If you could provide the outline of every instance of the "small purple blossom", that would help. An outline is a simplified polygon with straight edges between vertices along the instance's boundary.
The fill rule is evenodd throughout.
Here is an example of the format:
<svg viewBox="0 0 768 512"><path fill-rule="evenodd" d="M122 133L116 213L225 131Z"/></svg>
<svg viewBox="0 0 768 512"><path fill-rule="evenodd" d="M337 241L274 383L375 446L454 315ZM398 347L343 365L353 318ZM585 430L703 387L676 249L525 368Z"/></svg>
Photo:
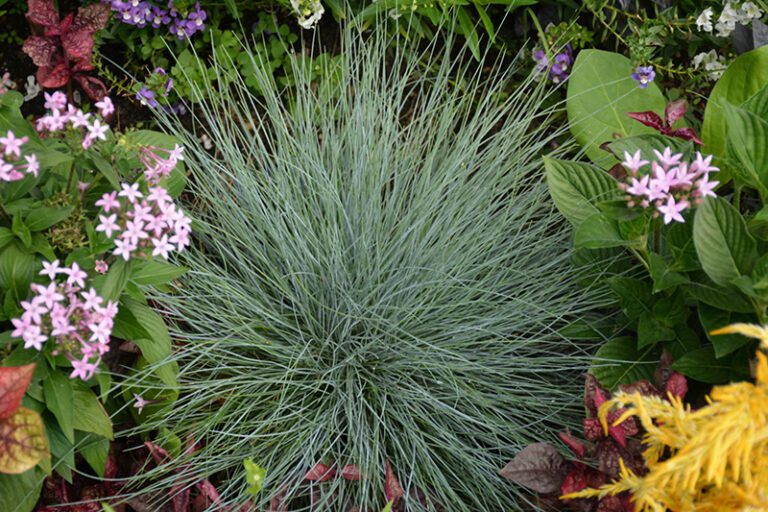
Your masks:
<svg viewBox="0 0 768 512"><path fill-rule="evenodd" d="M642 89L646 88L654 79L656 74L652 65L647 66L638 66L632 74L631 77L634 81L638 83L638 87Z"/></svg>
<svg viewBox="0 0 768 512"><path fill-rule="evenodd" d="M554 83L558 84L567 80L570 74L570 68L573 62L573 52L570 44L554 57L552 65L549 72L549 77Z"/></svg>
<svg viewBox="0 0 768 512"><path fill-rule="evenodd" d="M142 87L136 95L136 97L142 104L147 105L154 108L159 105L155 97L155 93L151 90L146 87Z"/></svg>

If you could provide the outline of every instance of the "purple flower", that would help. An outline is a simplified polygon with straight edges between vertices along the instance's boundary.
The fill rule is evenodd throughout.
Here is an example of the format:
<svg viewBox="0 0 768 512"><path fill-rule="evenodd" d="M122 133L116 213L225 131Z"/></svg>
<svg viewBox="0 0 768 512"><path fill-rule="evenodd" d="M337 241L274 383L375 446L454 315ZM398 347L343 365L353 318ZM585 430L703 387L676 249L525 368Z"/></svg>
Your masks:
<svg viewBox="0 0 768 512"><path fill-rule="evenodd" d="M549 72L549 78L555 83L561 83L568 79L569 75L570 67L573 61L573 54L571 46L567 45L562 52L558 53L555 57Z"/></svg>
<svg viewBox="0 0 768 512"><path fill-rule="evenodd" d="M195 10L188 15L188 19L192 21L197 28L197 30L204 30L204 21L206 20L207 16L206 12L200 8L200 4L196 2L195 6Z"/></svg>
<svg viewBox="0 0 768 512"><path fill-rule="evenodd" d="M154 28L158 28L162 26L167 25L171 22L171 18L168 14L168 11L162 9L154 5L152 8L151 23Z"/></svg>
<svg viewBox="0 0 768 512"><path fill-rule="evenodd" d="M136 98L143 104L147 105L154 108L158 106L158 103L155 98L155 93L151 90L146 87L142 87L140 91L136 94Z"/></svg>
<svg viewBox="0 0 768 512"><path fill-rule="evenodd" d="M632 74L631 78L638 83L638 87L642 89L646 88L654 79L656 74L652 65L647 66L638 66Z"/></svg>
<svg viewBox="0 0 768 512"><path fill-rule="evenodd" d="M545 71L549 65L548 59L545 53L542 49L538 49L533 52L533 58L536 63L536 69L541 72Z"/></svg>

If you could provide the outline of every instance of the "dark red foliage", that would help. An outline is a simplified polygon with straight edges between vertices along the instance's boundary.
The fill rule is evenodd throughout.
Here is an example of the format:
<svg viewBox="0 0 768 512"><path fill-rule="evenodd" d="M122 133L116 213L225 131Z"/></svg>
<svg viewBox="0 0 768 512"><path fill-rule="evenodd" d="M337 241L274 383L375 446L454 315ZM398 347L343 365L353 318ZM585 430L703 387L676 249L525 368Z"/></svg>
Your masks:
<svg viewBox="0 0 768 512"><path fill-rule="evenodd" d="M652 111L636 112L628 112L627 115L641 123L658 131L664 135L671 137L676 137L692 141L703 146L703 142L697 136L694 130L687 127L683 128L673 129L672 126L676 121L683 117L687 109L686 103L684 99L680 99L669 103L665 110L665 119L662 119L659 115Z"/></svg>
<svg viewBox="0 0 768 512"><path fill-rule="evenodd" d="M37 80L43 88L59 88L67 85L73 80L77 81L89 97L95 101L102 99L107 93L106 87L102 81L85 73L94 69L91 63L94 44L94 34L105 26L110 14L110 5L103 3L95 3L79 8L77 15L70 13L61 20L52 0L29 0L27 18L40 35L30 35L24 43L23 50L38 67Z"/></svg>

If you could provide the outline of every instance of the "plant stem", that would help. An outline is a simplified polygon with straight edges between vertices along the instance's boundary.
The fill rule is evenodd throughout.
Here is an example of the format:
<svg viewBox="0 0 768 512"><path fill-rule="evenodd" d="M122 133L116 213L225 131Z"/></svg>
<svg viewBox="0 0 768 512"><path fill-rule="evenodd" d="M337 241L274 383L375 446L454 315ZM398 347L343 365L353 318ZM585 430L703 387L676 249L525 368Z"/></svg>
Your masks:
<svg viewBox="0 0 768 512"><path fill-rule="evenodd" d="M542 44L544 50L547 55L551 54L550 53L550 49L548 44L546 40L545 32L542 27L537 17L530 7L525 9L533 21L539 34L539 38Z"/></svg>

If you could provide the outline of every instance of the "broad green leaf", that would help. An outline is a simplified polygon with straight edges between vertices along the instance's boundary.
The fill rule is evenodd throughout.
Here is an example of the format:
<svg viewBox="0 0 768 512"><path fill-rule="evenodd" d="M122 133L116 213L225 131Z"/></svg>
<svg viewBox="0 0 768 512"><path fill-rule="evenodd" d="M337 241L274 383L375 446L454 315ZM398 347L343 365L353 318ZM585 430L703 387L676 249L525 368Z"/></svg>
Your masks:
<svg viewBox="0 0 768 512"><path fill-rule="evenodd" d="M652 380L658 359L653 354L653 346L638 351L636 347L636 341L628 337L620 337L608 341L598 350L591 365L590 372L605 386L612 389L621 384L628 384L642 379Z"/></svg>
<svg viewBox="0 0 768 512"><path fill-rule="evenodd" d="M31 254L21 248L19 243L15 241L0 251L0 289L8 289L12 288L19 299L26 299L30 291L30 285L38 267L36 260Z"/></svg>
<svg viewBox="0 0 768 512"><path fill-rule="evenodd" d="M49 441L52 458L53 469L66 480L71 483L72 481L72 473L75 466L75 451L74 444L68 440L61 430L55 419L48 415L44 418L45 428Z"/></svg>
<svg viewBox="0 0 768 512"><path fill-rule="evenodd" d="M708 100L702 128L702 139L706 146L706 151L719 157L725 157L728 130L727 120L724 114L723 100L739 106L757 93L768 84L768 46L764 46L741 55L733 61L713 89ZM721 170L718 177L724 182L727 177Z"/></svg>
<svg viewBox="0 0 768 512"><path fill-rule="evenodd" d="M118 172L114 165L106 160L99 154L95 152L90 153L90 159L94 166L110 184L114 189L120 189L120 184L121 180Z"/></svg>
<svg viewBox="0 0 768 512"><path fill-rule="evenodd" d="M37 504L44 481L46 476L44 472L37 467L21 474L0 474L0 510L11 512L30 512L34 510Z"/></svg>
<svg viewBox="0 0 768 512"><path fill-rule="evenodd" d="M671 270L663 256L652 252L649 259L650 272L653 282L653 287L652 292L655 294L661 291L673 288L679 285L689 283L689 278L685 275Z"/></svg>
<svg viewBox="0 0 768 512"><path fill-rule="evenodd" d="M172 342L162 317L145 304L124 295L121 300L120 308L116 317L113 332L115 337L132 341L139 347L147 361L152 364L160 363L171 355ZM169 387L177 387L178 366L176 362L168 362L157 367L156 372L157 376Z"/></svg>
<svg viewBox="0 0 768 512"><path fill-rule="evenodd" d="M622 238L617 222L607 217L601 213L597 213L590 216L576 227L574 239L574 247L577 249L593 249L608 248L630 245L633 243Z"/></svg>
<svg viewBox="0 0 768 512"><path fill-rule="evenodd" d="M651 313L643 313L640 317L638 323L637 336L638 334L637 348L642 349L646 347L651 346L661 341L670 341L675 339L675 332L671 329L662 325Z"/></svg>
<svg viewBox="0 0 768 512"><path fill-rule="evenodd" d="M69 441L74 443L74 416L75 412L74 407L74 395L70 379L60 371L55 370L49 373L49 377L43 381L43 387L46 406L54 415L63 433Z"/></svg>
<svg viewBox="0 0 768 512"><path fill-rule="evenodd" d="M596 166L586 163L561 160L545 157L544 160L549 190L554 202L558 209L574 226L578 226L592 215L601 213L598 204L603 201L612 200L620 197L616 181L611 175Z"/></svg>
<svg viewBox="0 0 768 512"><path fill-rule="evenodd" d="M106 411L92 390L78 382L74 387L74 408L77 413L74 417L74 423L75 429L85 432L90 432L111 440L113 437L113 432L112 423Z"/></svg>
<svg viewBox="0 0 768 512"><path fill-rule="evenodd" d="M709 335L711 331L722 328L731 324L743 322L751 324L754 320L752 315L740 314L722 310L702 303L698 308L699 319L707 337L712 343L714 349L715 357L719 359L737 350L743 346L755 341L739 334L713 335Z"/></svg>
<svg viewBox="0 0 768 512"><path fill-rule="evenodd" d="M20 215L16 214L13 217L11 230L22 242L27 249L31 246L32 240L31 233L29 227L25 223Z"/></svg>
<svg viewBox="0 0 768 512"><path fill-rule="evenodd" d="M157 285L167 283L183 275L188 269L185 267L155 260L146 260L137 262L131 274L131 280L138 285Z"/></svg>
<svg viewBox="0 0 768 512"><path fill-rule="evenodd" d="M5 227L0 227L0 250L7 245L13 240L15 236L9 228Z"/></svg>
<svg viewBox="0 0 768 512"><path fill-rule="evenodd" d="M133 260L126 261L121 258L117 258L112 264L109 269L100 291L100 296L107 300L117 300L123 291L131 277Z"/></svg>
<svg viewBox="0 0 768 512"><path fill-rule="evenodd" d="M479 39L475 25L468 13L465 7L458 7L456 11L457 17L461 31L465 38L465 43L472 53L475 60L480 61L481 59L481 52L479 43Z"/></svg>
<svg viewBox="0 0 768 512"><path fill-rule="evenodd" d="M723 113L727 119L728 132L727 137L727 154L733 156L732 161L737 164L732 167L733 176L750 187L758 190L764 199L768 198L768 170L764 164L768 159L768 147L765 143L768 139L768 122L757 115L724 102L723 107Z"/></svg>
<svg viewBox="0 0 768 512"><path fill-rule="evenodd" d="M688 155L693 152L693 146L692 142L677 138L668 137L656 132L640 135L620 138L612 141L607 144L608 149L613 153L617 160L623 161L625 152L633 155L636 151L640 150L642 158L650 161L655 158L654 150L662 150L666 147L671 148L673 152Z"/></svg>
<svg viewBox="0 0 768 512"><path fill-rule="evenodd" d="M103 477L106 468L106 464L109 452L110 444L109 440L105 438L91 435L85 435L83 439L78 442L79 447L78 451L99 477Z"/></svg>
<svg viewBox="0 0 768 512"><path fill-rule="evenodd" d="M613 277L607 280L608 285L618 296L621 307L628 319L632 320L637 319L644 313L652 314L652 310L650 305L652 301L650 286L646 281L634 278L624 277Z"/></svg>
<svg viewBox="0 0 768 512"><path fill-rule="evenodd" d="M693 231L694 242L699 259L706 274L717 284L721 286L727 286L734 280L743 275L748 275L751 271L757 258L756 242L749 233L744 220L738 211L723 198L709 198L697 209Z"/></svg>
<svg viewBox="0 0 768 512"><path fill-rule="evenodd" d="M13 416L0 421L0 473L11 474L18 474L26 472L36 466L41 459L49 456L48 440L45 434L42 419L38 413L25 407L19 407Z"/></svg>
<svg viewBox="0 0 768 512"><path fill-rule="evenodd" d="M751 97L742 103L740 107L759 116L768 122L768 84L767 84Z"/></svg>
<svg viewBox="0 0 768 512"><path fill-rule="evenodd" d="M711 384L721 384L736 380L742 380L749 377L748 364L744 361L728 357L720 359L716 358L713 346L706 346L688 353L674 363L672 368L686 376L699 381Z"/></svg>
<svg viewBox="0 0 768 512"><path fill-rule="evenodd" d="M691 282L686 288L691 297L702 303L721 309L739 313L750 313L754 312L754 307L742 294L731 288L720 287L711 282L704 276L704 279L697 279Z"/></svg>
<svg viewBox="0 0 768 512"><path fill-rule="evenodd" d="M599 166L609 168L615 164L617 160L607 152L600 149L600 145L620 137L626 137L650 133L655 133L653 129L645 126L627 116L627 112L653 111L662 116L666 105L664 96L654 82L642 90L631 78L633 70L631 61L618 53L590 49L581 51L576 59L568 82L567 97L567 111L570 129L574 137L585 150L588 157Z"/></svg>
<svg viewBox="0 0 768 512"><path fill-rule="evenodd" d="M60 207L62 208L48 207L44 207L38 208L30 212L26 217L24 221L29 230L33 232L44 230L65 219L70 216L75 207L72 206Z"/></svg>

